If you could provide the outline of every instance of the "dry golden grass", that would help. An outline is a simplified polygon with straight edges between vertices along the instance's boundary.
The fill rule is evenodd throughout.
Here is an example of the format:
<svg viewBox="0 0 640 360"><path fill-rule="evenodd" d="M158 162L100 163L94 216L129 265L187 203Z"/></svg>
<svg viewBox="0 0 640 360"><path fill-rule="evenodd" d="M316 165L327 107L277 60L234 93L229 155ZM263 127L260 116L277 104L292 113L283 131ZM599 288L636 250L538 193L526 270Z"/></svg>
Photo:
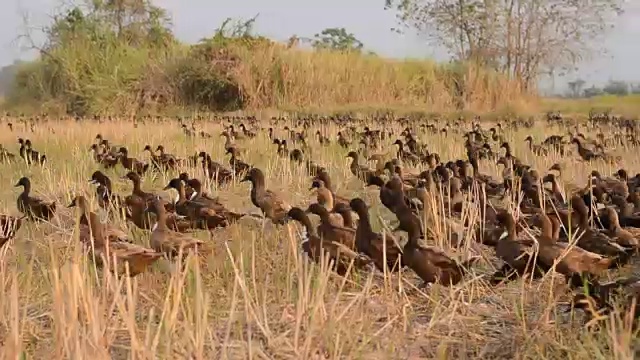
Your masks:
<svg viewBox="0 0 640 360"><path fill-rule="evenodd" d="M42 359L216 359L220 358L295 359L354 358L367 359L467 358L542 359L632 359L639 343L627 325L612 317L606 330L588 332L580 322L557 310L568 299L560 276L550 274L537 282L518 281L491 289L481 276L492 272L497 263L490 249L481 249L485 259L464 282L452 288L434 286L425 289L409 269L401 274L357 273L341 279L322 266L312 265L300 254L297 223L278 230L269 225L262 233L259 223L244 221L214 233L197 235L211 243L214 251L203 259L190 258L186 270L160 263L149 272L130 280L96 269L80 254L73 212L63 207L79 192L93 198L95 191L86 181L97 167L87 150L98 132L114 143L128 145L131 155L141 157L144 144L164 144L169 152L183 157L205 149L217 160L223 159L223 142L216 137L212 139L186 138L175 123L143 124L136 128L129 122L104 123L61 121L37 125L33 133L16 123L14 132L7 131L5 118L0 135L0 143L17 153L16 137L28 137L51 161L43 168L18 163L1 165L0 182L6 186L0 195L3 213L17 214L15 201L19 191L11 186L22 176L31 176L35 194L59 202L59 212L50 224L26 224L0 254L0 357L7 359L25 358ZM265 170L268 188L280 191L291 204L305 206L315 198L308 191L310 180L302 170L277 157L265 134L240 145L248 150L245 160ZM361 196L372 206L372 217L390 220L389 212L379 203L377 191L366 189L348 172L344 150L335 145L314 148L313 159L329 168L340 195ZM571 157L534 157L522 142L527 133L520 131L507 134L516 154L542 172L559 160L568 166L565 179L581 185L594 167L606 175L615 169L602 163L586 164ZM464 156L461 135L437 136L424 134L419 138L446 161ZM254 210L248 195L249 186L241 182L220 189L210 188L233 210ZM176 173L144 177L143 190L159 191ZM623 166L633 173L640 171L639 159L628 148L615 151L624 157ZM116 179L125 172L121 167L109 172L118 193L130 193L130 184ZM474 250L450 248L440 234L435 242L457 258L466 258ZM538 142L546 135L563 130L540 124L530 130ZM148 233L122 223L128 228L137 243L148 243ZM488 162L481 163L483 172L498 177L501 169ZM220 132L219 125L198 124L213 135ZM331 124L323 128L333 139L339 129ZM204 178L201 169L186 169L193 176Z"/></svg>
<svg viewBox="0 0 640 360"><path fill-rule="evenodd" d="M509 79L502 74L471 64L438 63L428 60L394 60L372 55L325 50L315 51L294 48L288 49L281 44L268 41L246 42L242 39L228 40L224 45L214 42L188 46L181 43L166 49L130 46L115 40L97 44L94 39L81 37L54 50L52 55L22 66L16 77L17 87L7 96L9 105L15 108L34 108L63 114L70 111L86 114L110 114L116 107L121 115L139 112L141 93L145 95L143 109L163 112L176 106L220 111L273 108L290 110L334 108L349 106L388 108L418 108L434 112L469 111L484 112L499 109L527 109L536 104L536 97L522 89L518 81Z"/></svg>
<svg viewBox="0 0 640 360"><path fill-rule="evenodd" d="M633 119L637 119L640 112L640 95L636 94L624 96L609 95L593 97L594 98L578 99L546 98L541 100L541 107L549 110L562 112L564 114L570 114L582 116L586 116L591 110L596 111L601 113L608 112Z"/></svg>
<svg viewBox="0 0 640 360"><path fill-rule="evenodd" d="M285 49L276 44L254 49L239 48L235 50L241 60L231 76L243 90L246 103L251 109L272 108L306 109L333 106L423 107L435 112L462 110L486 111L511 107L516 108L526 107L536 100L524 91L518 81L511 80L500 74L469 64L456 66L427 60L395 60L355 53L345 53L327 50L315 51L296 49Z"/></svg>

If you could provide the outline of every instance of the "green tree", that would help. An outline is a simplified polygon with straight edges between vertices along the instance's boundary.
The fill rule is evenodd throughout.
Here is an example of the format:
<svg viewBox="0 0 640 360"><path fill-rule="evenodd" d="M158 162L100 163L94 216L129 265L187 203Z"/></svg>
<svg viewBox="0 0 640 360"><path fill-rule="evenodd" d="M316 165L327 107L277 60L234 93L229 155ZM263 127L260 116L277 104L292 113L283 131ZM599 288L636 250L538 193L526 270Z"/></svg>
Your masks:
<svg viewBox="0 0 640 360"><path fill-rule="evenodd" d="M364 46L362 42L357 39L354 34L347 32L345 28L327 28L320 33L314 35L314 39L312 41L312 46L316 49L329 49L341 51L351 51L360 52Z"/></svg>
<svg viewBox="0 0 640 360"><path fill-rule="evenodd" d="M446 48L458 60L473 60L519 79L526 85L534 85L538 76L553 68L567 70L575 69L575 64L593 53L602 42L595 41L614 25L615 18L621 11L623 0L601 0L595 1L573 0L433 0L385 0L386 8L397 12L399 22L406 27L415 29L432 41Z"/></svg>

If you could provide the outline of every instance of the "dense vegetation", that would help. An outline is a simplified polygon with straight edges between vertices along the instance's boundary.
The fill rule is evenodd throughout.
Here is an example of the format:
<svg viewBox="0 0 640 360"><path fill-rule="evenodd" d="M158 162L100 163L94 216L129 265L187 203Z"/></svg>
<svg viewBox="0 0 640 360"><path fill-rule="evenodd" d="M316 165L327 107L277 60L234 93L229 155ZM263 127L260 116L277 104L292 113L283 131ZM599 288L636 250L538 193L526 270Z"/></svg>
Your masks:
<svg viewBox="0 0 640 360"><path fill-rule="evenodd" d="M11 106L27 106L76 114L106 113L118 109L131 114L168 108L183 107L220 111L250 108L282 108L289 109L354 106L373 107L420 107L435 111L468 110L488 110L522 104L528 101L518 82L508 79L496 72L461 62L439 64L429 61L392 61L359 50L362 46L342 28L316 36L322 45L306 51L291 43L287 46L253 34L250 21L237 23L224 22L212 36L192 45L180 43L170 31L168 18L163 10L145 3L129 8L120 3L95 1L91 10L72 8L57 18L47 30L47 41L40 50L41 56L35 61L21 65L6 100Z"/></svg>

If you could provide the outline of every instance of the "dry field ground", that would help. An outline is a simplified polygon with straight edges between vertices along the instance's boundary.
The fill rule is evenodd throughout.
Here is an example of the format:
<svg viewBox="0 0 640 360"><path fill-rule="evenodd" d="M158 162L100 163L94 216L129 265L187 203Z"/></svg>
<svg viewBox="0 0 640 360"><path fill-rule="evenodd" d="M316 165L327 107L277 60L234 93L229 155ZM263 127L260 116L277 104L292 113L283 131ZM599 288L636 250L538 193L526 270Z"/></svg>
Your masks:
<svg viewBox="0 0 640 360"><path fill-rule="evenodd" d="M77 193L87 195L96 210L95 189L87 180L99 168L88 151L98 132L113 143L126 145L132 156L149 161L143 146L163 144L168 152L183 157L207 150L214 160L227 164L220 124L197 122L196 127L214 135L211 139L185 136L176 121L134 125L129 122L77 122L70 120L38 124L31 130L13 119L3 119L0 143L17 155L17 137L30 138L35 148L49 157L46 166L28 166L22 161L0 164L2 214L19 215L15 201L21 190L13 186L21 176L30 176L35 196L58 202L58 212L50 223L26 223L0 253L0 354L3 359L224 359L250 358L263 359L416 359L420 358L585 359L632 359L640 348L636 334L616 315L601 321L599 329L587 330L582 313L564 313L570 298L562 276L551 272L539 281L520 280L491 287L486 278L501 265L491 248L481 246L453 248L437 228L428 242L442 247L451 256L461 261L475 254L483 258L462 282L453 287L425 286L409 268L400 273L359 272L340 277L323 266L311 263L300 252L300 225L294 222L280 228L245 218L226 228L195 235L210 244L211 252L201 257L189 257L185 269L160 261L150 271L133 278L121 277L94 267L82 254L74 210L65 207ZM591 169L608 176L623 166L631 175L640 171L637 148L622 146L607 149L623 158L618 166L599 161L585 162L577 156L535 156L523 141L528 134L538 143L550 134L566 134L567 129L539 121L531 128L505 129L505 139L511 143L515 155L543 174L556 162L565 165L563 180L580 185L587 183ZM309 190L311 179L303 170L278 154L264 130L254 139L237 141L246 150L243 160L264 170L269 188L280 193L290 204L304 208L316 199ZM320 127L333 143L322 147L310 136L311 158L329 170L339 196L364 198L370 206L375 230L392 226L395 217L381 205L375 188L367 188L349 172L347 151L334 143L339 126L331 124ZM462 133L432 134L416 126L420 141L445 162L466 157ZM237 182L218 188L206 180L205 186L233 210L257 212L249 197L250 184ZM182 170L199 179L206 179L200 166L144 175L142 187L170 199L176 194L161 189ZM131 183L119 179L127 172L120 166L104 172L114 181L114 191L125 195L131 193ZM404 128L392 122L383 126L396 132L377 151L393 156L396 148L390 145ZM128 230L136 243L148 244L150 234L122 221L117 225ZM484 159L479 165L482 172L500 180L503 167ZM637 262L621 271L640 273ZM581 131L592 138L597 130L582 126ZM284 137L283 125L276 126L276 136ZM369 122L371 129L384 128L379 123ZM621 274L618 270L608 274L612 280ZM620 130L603 128L606 135ZM13 131L9 131L7 121L14 121Z"/></svg>

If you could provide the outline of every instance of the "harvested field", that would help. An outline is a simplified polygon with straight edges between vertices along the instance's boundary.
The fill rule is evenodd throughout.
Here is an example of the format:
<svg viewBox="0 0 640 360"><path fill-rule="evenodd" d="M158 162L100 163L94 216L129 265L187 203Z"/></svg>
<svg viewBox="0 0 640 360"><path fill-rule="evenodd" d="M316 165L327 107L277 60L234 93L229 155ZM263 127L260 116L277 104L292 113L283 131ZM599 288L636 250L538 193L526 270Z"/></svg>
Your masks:
<svg viewBox="0 0 640 360"><path fill-rule="evenodd" d="M626 185L629 195L637 192L634 175L639 172L637 126L606 116L583 122L545 118L475 123L470 119L289 119L207 116L200 119L146 118L133 123L125 119L97 120L2 118L0 141L4 146L0 175L2 214L20 217L17 201L22 189L14 186L23 175L31 179L31 196L57 204L50 221L22 220L22 225L0 251L0 347L3 358L102 359L217 358L304 359L354 358L369 359L467 358L632 359L640 346L632 323L627 296L606 301L616 309L589 322L588 311L570 309L574 293L561 273L551 270L534 280L528 276L492 285L493 275L505 263L476 234L476 228L499 226L481 219L479 205L485 188L487 203L528 223L517 235L539 247L540 230L529 211L536 207L520 167L527 164L540 175L531 185L548 211L569 209L542 180L555 164L560 164L559 188L565 195L592 182L606 191L599 208L621 209L613 204L618 185ZM430 194L418 212L425 235L421 246L435 246L457 262L479 257L456 285L425 284L410 266L398 271L351 267L343 277L332 271L324 254L317 265L302 252L303 227L291 218L284 226L261 220L261 211L251 202L251 181L240 182L247 173L237 174L222 185L211 179L200 157L196 164L158 156L156 162L169 165L156 167L145 146L160 146L180 160L203 151L226 168L230 168L223 131L240 151L237 158L263 171L267 188L280 195L284 202L304 210L317 201L306 161L311 160L329 172L335 194L348 200L358 197L366 202L374 232L391 232L399 223L391 209L381 204L379 187L366 184L352 174L347 154L354 150L373 173L377 164L365 160L378 153L385 162L400 157L404 177L433 170L416 185ZM81 240L88 235L76 208L66 208L77 195L84 195L103 226L107 223L126 232L131 243L146 247L153 246L152 229L142 229L113 211L100 210L96 186L88 181L98 169L111 178L113 192L124 198L133 191L122 161L107 169L111 156L97 156L89 150L98 135L127 149L127 157L141 160L142 189L171 203L177 191L162 189L182 172L201 181L204 189L232 212L249 214L224 226L187 233L202 242L196 255L157 260L147 271L132 278L98 267L87 249L102 245ZM599 283L640 274L639 261L632 256L625 266L599 273ZM446 162L471 158L479 158L479 172L441 174ZM34 150L47 156L44 165L22 159L17 138L30 139ZM196 206L196 212L180 216L210 224L210 206ZM464 184L461 194L444 195L452 175ZM551 145L541 145L550 135L562 135L563 153ZM620 169L627 170L629 181L608 179ZM301 164L289 158L295 148L304 151ZM406 251L407 232L397 231L401 248ZM505 154L503 142L508 143L519 163ZM287 150L274 144L274 138L287 140ZM427 154L438 154L440 163L431 163ZM380 178L387 182L391 174L381 169ZM580 237L572 231L567 240L570 244ZM337 141L339 132L346 137L344 147ZM591 171L597 170L603 178L592 180ZM573 138L589 149L581 153ZM476 127L469 144L464 135ZM142 210L153 209L154 197ZM500 232L497 241L511 241ZM124 157L116 148L111 158ZM401 138L403 151L393 143ZM133 215L130 204L123 214ZM405 137L405 127L414 135ZM533 146L524 141L531 135ZM424 184L433 181L434 190ZM310 215L315 225L319 217Z"/></svg>

